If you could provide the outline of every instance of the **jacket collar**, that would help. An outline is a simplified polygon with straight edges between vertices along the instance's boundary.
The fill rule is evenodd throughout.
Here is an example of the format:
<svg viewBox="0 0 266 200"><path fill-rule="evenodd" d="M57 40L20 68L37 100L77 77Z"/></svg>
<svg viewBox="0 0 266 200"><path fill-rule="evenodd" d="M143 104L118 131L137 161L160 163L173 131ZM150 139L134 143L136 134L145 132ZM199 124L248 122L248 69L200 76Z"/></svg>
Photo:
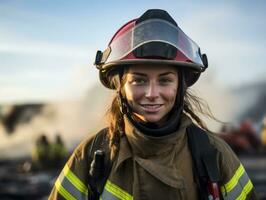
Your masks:
<svg viewBox="0 0 266 200"><path fill-rule="evenodd" d="M186 114L182 114L179 129L175 132L171 134L165 136L157 137L148 136L142 133L137 129L132 124L129 119L125 115L124 119L125 125L125 134L120 140L120 149L118 155L117 161L115 165L116 171L122 163L129 158L133 157L133 155L140 158L145 159L152 157L156 157L173 150L177 152L183 147L186 139L185 138L186 128L192 123L190 118Z"/></svg>
<svg viewBox="0 0 266 200"><path fill-rule="evenodd" d="M143 158L147 158L153 156L157 156L169 151L170 151L174 148L180 148L182 142L183 144L184 140L184 136L186 132L187 127L191 122L190 118L183 114L180 119L180 124L179 129L174 132L170 134L163 136L157 137L149 136L140 132L137 128L133 126L129 119L126 117L124 118L125 126L125 132L126 136L134 154L138 156Z"/></svg>
<svg viewBox="0 0 266 200"><path fill-rule="evenodd" d="M125 135L123 135L120 140L120 144L117 161L115 165L115 170L117 170L120 165L126 160L133 157L132 151L130 147L127 139Z"/></svg>

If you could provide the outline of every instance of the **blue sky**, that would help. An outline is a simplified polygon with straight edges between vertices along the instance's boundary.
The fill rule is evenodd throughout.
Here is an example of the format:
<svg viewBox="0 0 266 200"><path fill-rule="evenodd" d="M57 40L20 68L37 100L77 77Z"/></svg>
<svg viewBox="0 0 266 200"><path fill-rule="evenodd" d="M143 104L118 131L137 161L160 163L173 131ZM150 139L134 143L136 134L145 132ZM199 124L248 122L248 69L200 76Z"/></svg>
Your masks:
<svg viewBox="0 0 266 200"><path fill-rule="evenodd" d="M153 0L141 1L137 0L133 1L119 0L111 1L53 0L0 0L0 102L12 102L34 100L51 100L67 98L76 98L83 94L91 86L98 83L98 75L92 64L94 60L95 52L99 49L104 50L108 42L119 27L128 21L139 16L149 8L159 8L167 10L177 22L182 29L201 47L202 51L207 53L210 66L206 73L212 74L217 82L228 87L236 86L257 80L266 80L266 64L265 60L266 44L266 18L265 14L266 2L262 0L249 1L245 0L227 1L187 1L169 0L159 1Z"/></svg>

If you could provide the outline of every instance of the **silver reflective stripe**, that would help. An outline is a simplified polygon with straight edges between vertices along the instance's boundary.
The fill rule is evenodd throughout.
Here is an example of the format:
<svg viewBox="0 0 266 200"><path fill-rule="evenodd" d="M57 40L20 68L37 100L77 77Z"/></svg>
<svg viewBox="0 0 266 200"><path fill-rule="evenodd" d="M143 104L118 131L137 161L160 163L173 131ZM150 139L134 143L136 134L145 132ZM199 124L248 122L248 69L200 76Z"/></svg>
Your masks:
<svg viewBox="0 0 266 200"><path fill-rule="evenodd" d="M66 165L58 178L55 185L58 192L66 199L76 199L83 200L88 199L88 189L86 185L73 173L67 165Z"/></svg>
<svg viewBox="0 0 266 200"><path fill-rule="evenodd" d="M133 196L132 196L128 193L113 183L112 183L108 180L107 179L104 190L100 198L102 200L133 200Z"/></svg>
<svg viewBox="0 0 266 200"><path fill-rule="evenodd" d="M236 171L234 175L229 182L222 186L221 190L224 197L224 200L246 199L247 196L250 191L252 190L253 186L243 166L241 164L240 166Z"/></svg>
<svg viewBox="0 0 266 200"><path fill-rule="evenodd" d="M58 180L61 184L61 188L62 187L66 190L76 199L81 199L79 200L85 199L83 200L87 199L86 200L88 199L87 195L86 195L78 190L65 176L61 176L61 174L58 179Z"/></svg>
<svg viewBox="0 0 266 200"><path fill-rule="evenodd" d="M66 189L62 187L60 182L58 178L56 182L55 181L55 186L58 193L64 197L65 199L69 200L73 200L77 199L73 197Z"/></svg>
<svg viewBox="0 0 266 200"><path fill-rule="evenodd" d="M111 193L109 192L105 189L104 190L101 196L100 200L119 200L119 198L118 198Z"/></svg>

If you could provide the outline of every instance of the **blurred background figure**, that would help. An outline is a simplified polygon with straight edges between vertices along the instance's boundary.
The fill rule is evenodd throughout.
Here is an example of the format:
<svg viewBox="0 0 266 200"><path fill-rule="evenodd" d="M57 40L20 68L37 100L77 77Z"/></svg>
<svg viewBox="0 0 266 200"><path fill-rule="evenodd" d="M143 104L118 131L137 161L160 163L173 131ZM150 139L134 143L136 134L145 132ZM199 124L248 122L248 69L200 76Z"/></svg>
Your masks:
<svg viewBox="0 0 266 200"><path fill-rule="evenodd" d="M56 133L54 142L49 141L46 135L45 134L41 134L37 139L34 145L32 153L32 170L56 170L61 168L65 162L67 157L67 150L63 141L59 133Z"/></svg>
<svg viewBox="0 0 266 200"><path fill-rule="evenodd" d="M51 150L50 155L51 161L51 166L54 168L61 168L66 161L67 155L67 150L63 141L59 133L57 133L55 137L55 139L54 143L51 144Z"/></svg>
<svg viewBox="0 0 266 200"><path fill-rule="evenodd" d="M51 146L48 140L46 135L43 132L37 139L33 148L32 155L32 169L35 170L45 170L49 168L50 168L51 164L50 154L51 150Z"/></svg>

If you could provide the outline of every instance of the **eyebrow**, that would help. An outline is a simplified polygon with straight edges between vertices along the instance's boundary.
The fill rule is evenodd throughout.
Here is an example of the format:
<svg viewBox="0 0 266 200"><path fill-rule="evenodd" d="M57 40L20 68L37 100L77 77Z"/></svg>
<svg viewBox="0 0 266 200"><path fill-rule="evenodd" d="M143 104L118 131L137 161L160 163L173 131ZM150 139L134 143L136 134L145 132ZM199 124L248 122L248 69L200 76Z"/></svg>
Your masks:
<svg viewBox="0 0 266 200"><path fill-rule="evenodd" d="M176 75L178 74L175 73L170 71L170 72L163 73L158 76L163 76L171 74Z"/></svg>
<svg viewBox="0 0 266 200"><path fill-rule="evenodd" d="M134 72L130 73L130 74L142 76L147 76L147 74L138 72ZM171 72L167 72L160 74L158 75L160 76L165 76L171 74L177 75L176 74L176 73L169 71Z"/></svg>

